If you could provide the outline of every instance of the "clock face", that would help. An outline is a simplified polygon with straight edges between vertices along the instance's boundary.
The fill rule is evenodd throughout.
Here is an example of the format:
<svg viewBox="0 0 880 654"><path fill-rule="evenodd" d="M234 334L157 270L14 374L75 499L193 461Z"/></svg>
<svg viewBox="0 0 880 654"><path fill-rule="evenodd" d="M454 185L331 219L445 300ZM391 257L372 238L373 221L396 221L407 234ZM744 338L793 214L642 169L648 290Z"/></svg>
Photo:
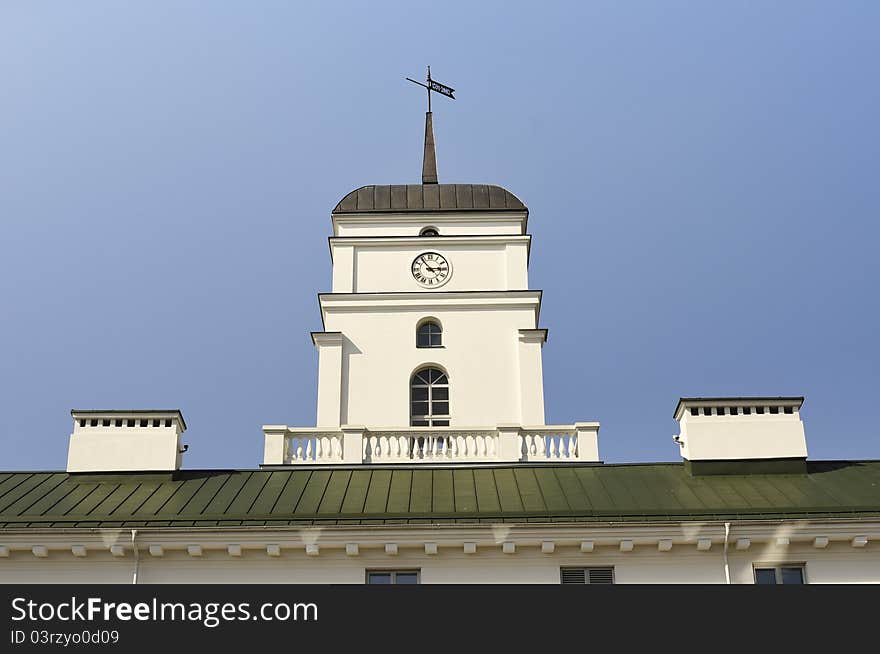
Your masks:
<svg viewBox="0 0 880 654"><path fill-rule="evenodd" d="M436 288L446 283L450 277L451 271L451 266L443 256L435 252L426 252L417 256L412 263L411 268L412 275L419 284L428 288Z"/></svg>

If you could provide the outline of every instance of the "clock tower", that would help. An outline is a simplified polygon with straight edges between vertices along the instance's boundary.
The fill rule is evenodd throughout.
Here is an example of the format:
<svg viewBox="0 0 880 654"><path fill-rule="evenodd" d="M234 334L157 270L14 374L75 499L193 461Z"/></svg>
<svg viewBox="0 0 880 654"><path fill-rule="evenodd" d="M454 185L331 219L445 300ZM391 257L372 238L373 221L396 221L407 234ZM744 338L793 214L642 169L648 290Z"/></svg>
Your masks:
<svg viewBox="0 0 880 654"><path fill-rule="evenodd" d="M387 433L399 459L416 458L417 442L451 456L455 451L453 434L474 433L461 439L462 448L485 458L512 460L549 455L552 447L546 436L543 388L542 351L548 332L539 325L542 291L529 288L528 266L531 237L527 232L529 210L513 193L499 186L483 184L438 184L431 112L426 113L425 158L421 184L363 186L345 195L332 210L332 235L329 240L332 269L332 290L318 295L323 331L311 333L318 353L318 390L316 428L297 429L281 426L266 426L266 464L320 459L319 452L333 451L332 459L369 459L367 448L343 446L343 440L355 441L354 433ZM557 456L597 461L596 437L599 423L578 423L557 430ZM527 428L536 432L529 445L518 432ZM502 447L499 431L507 429L509 443Z"/></svg>

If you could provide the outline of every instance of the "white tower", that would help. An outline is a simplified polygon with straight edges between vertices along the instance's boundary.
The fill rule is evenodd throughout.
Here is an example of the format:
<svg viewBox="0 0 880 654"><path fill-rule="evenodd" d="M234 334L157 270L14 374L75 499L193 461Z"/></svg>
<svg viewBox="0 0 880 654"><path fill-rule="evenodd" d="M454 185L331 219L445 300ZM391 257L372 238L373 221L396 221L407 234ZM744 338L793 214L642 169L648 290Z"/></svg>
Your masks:
<svg viewBox="0 0 880 654"><path fill-rule="evenodd" d="M537 329L542 292L528 288L528 256L531 237L526 234L528 210L512 193L493 185L424 183L420 185L365 186L345 195L332 212L333 235L330 242L333 271L332 292L318 296L325 332L312 334L319 353L317 427L361 424L370 429L418 426L493 426L503 423L544 425L544 411L541 350L547 330ZM434 158L433 138L426 138L426 157ZM425 369L437 371L426 375L418 376ZM431 117L428 113L427 134L431 129Z"/></svg>
<svg viewBox="0 0 880 654"><path fill-rule="evenodd" d="M539 328L541 291L528 289L528 263L531 238L527 233L528 209L515 195L498 186L475 184L438 184L431 112L426 113L425 150L422 185L365 186L348 193L332 210L332 292L318 294L324 331L311 334L319 356L316 429L266 426L266 464L295 461L314 461L330 451L330 460L370 460L370 452L351 443L368 432L387 434L400 459L413 458L414 440L429 427L440 449L449 445L451 430L473 432L474 436L462 436L462 446L488 459L521 460L549 455L544 412L542 354L548 330ZM565 432L558 456L597 461L596 437L599 423L581 423L556 430ZM575 448L575 433L591 432L580 437L581 447ZM532 428L531 441L519 432Z"/></svg>

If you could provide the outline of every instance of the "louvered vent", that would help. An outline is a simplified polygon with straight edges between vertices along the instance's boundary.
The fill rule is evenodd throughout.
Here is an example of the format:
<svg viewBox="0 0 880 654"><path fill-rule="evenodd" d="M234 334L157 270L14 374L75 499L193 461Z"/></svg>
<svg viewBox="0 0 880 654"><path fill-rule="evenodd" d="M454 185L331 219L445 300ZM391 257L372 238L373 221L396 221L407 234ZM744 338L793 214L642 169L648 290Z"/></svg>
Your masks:
<svg viewBox="0 0 880 654"><path fill-rule="evenodd" d="M561 568L561 584L613 584L613 567L596 567L594 568Z"/></svg>
<svg viewBox="0 0 880 654"><path fill-rule="evenodd" d="M613 568L609 567L605 568L588 568L589 578L589 584L613 584Z"/></svg>

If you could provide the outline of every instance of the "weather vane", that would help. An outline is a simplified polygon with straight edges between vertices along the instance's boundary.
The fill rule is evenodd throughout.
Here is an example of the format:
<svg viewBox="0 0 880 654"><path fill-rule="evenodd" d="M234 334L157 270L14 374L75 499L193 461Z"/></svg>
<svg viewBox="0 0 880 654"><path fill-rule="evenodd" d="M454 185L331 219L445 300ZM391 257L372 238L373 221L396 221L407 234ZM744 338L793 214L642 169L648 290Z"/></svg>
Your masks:
<svg viewBox="0 0 880 654"><path fill-rule="evenodd" d="M454 89L444 85L436 81L431 78L430 66L428 66L426 84L407 77L407 80L427 89L428 101L428 112L431 112L431 92L434 91L442 94L454 100Z"/></svg>

